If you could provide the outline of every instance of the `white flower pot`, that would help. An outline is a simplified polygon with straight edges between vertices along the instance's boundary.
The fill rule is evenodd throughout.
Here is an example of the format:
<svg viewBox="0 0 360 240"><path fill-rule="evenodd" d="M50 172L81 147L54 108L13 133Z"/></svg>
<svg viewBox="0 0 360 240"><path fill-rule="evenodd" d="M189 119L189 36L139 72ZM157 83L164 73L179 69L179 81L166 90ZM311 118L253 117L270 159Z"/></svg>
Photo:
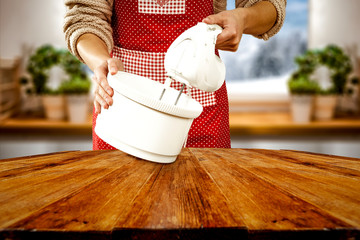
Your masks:
<svg viewBox="0 0 360 240"><path fill-rule="evenodd" d="M89 115L89 95L87 94L76 94L72 95L67 95L66 98L67 106L68 118L70 122L75 123L83 123L87 122Z"/></svg>
<svg viewBox="0 0 360 240"><path fill-rule="evenodd" d="M316 120L325 121L323 120L328 120L332 119L334 115L335 109L337 102L337 97L336 95L322 96L321 95L315 97L314 106L314 116Z"/></svg>
<svg viewBox="0 0 360 240"><path fill-rule="evenodd" d="M299 123L306 123L311 121L312 112L313 108L313 101L314 97L311 95L292 95L291 98L291 108L292 118L294 122Z"/></svg>
<svg viewBox="0 0 360 240"><path fill-rule="evenodd" d="M31 94L27 95L25 92L22 97L21 107L21 111L27 113L40 113L42 114L44 110L43 107L44 109L43 103L42 96L37 94Z"/></svg>
<svg viewBox="0 0 360 240"><path fill-rule="evenodd" d="M65 105L64 96L62 95L44 95L43 97L42 95L42 100L45 112L47 119L60 121L65 119L66 114L65 113Z"/></svg>

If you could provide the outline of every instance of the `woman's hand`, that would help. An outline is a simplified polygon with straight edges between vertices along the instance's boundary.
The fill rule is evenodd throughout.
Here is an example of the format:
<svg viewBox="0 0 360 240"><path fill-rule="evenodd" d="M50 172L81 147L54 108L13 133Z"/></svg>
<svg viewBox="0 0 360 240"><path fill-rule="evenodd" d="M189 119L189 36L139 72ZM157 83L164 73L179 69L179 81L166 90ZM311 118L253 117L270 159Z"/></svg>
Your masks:
<svg viewBox="0 0 360 240"><path fill-rule="evenodd" d="M216 48L221 50L232 51L234 52L237 51L245 26L243 16L241 13L242 9L235 9L221 12L217 14L211 15L202 20L203 22L209 24L217 24L223 28L223 31L218 35L217 40L215 47Z"/></svg>
<svg viewBox="0 0 360 240"><path fill-rule="evenodd" d="M109 85L107 80L107 76L109 72L113 75L120 71L124 70L122 62L118 59L113 58L109 58L102 62L99 66L94 69L94 74L92 78L93 81L96 85L95 91L94 100L95 113L101 113L101 107L107 109L111 106L113 102L112 98L113 94L113 89Z"/></svg>
<svg viewBox="0 0 360 240"><path fill-rule="evenodd" d="M99 37L93 34L89 33L85 33L78 38L77 44L77 48L78 52L82 59L89 67L94 73L92 80L96 84L94 100L95 113L101 113L101 107L107 109L111 106L113 102L112 98L113 94L113 89L109 85L107 79L108 73L115 74L119 71L124 71L123 63L119 59L111 58L106 45Z"/></svg>
<svg viewBox="0 0 360 240"><path fill-rule="evenodd" d="M248 8L238 8L231 10L221 12L217 14L211 15L202 20L203 22L209 24L217 24L223 28L223 32L218 35L216 44L216 48L221 50L232 51L236 51L238 47L243 34L250 34L255 36L259 36L265 33L270 30L275 23L277 18L277 14L276 10L274 6L271 2L267 1L261 1Z"/></svg>

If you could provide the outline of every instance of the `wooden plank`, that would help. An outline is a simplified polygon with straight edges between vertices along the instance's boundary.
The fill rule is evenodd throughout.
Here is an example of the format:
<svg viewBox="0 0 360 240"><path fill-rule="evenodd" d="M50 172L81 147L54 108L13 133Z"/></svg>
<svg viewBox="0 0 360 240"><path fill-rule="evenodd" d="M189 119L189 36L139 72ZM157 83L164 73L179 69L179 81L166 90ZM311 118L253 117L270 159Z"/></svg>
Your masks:
<svg viewBox="0 0 360 240"><path fill-rule="evenodd" d="M97 181L115 170L119 167L119 157L129 156L119 151L99 151L97 152L90 151L84 152L67 153L53 154L47 156L42 156L38 159L33 161L27 161L20 157L19 163L19 167L12 170L6 170L0 179L0 227L4 228L25 217L33 213L43 207L77 192L82 188L92 183ZM0 165L16 164L16 160ZM124 159L123 164L134 159ZM26 162L28 167L26 169Z"/></svg>
<svg viewBox="0 0 360 240"><path fill-rule="evenodd" d="M0 170L2 170L2 167L4 163L11 161L19 161L27 159L30 160L35 160L42 157L47 157L49 156L67 153L79 152L79 150L72 150L70 151L64 151L48 153L38 154L25 156L10 158L4 159L0 159Z"/></svg>
<svg viewBox="0 0 360 240"><path fill-rule="evenodd" d="M64 166L70 163L78 162L84 158L93 156L93 153L89 152L85 152L75 151L75 152L48 154L36 156L26 157L22 157L9 159L5 159L0 161L1 165L0 166L0 181L3 177L7 178L13 176L18 176L24 174L30 173L34 171L38 171L43 169L47 170L51 169L55 167Z"/></svg>
<svg viewBox="0 0 360 240"><path fill-rule="evenodd" d="M316 236L321 239L356 238L360 236L359 214L360 210L359 171L358 159L323 155L300 152L253 149L184 149L174 164L158 164L141 160L119 151L80 151L10 159L0 161L0 238L16 239L21 238L60 239L74 238L97 239L150 239L155 237L159 239L221 239L247 238L252 239L274 238L279 239L301 239Z"/></svg>
<svg viewBox="0 0 360 240"><path fill-rule="evenodd" d="M346 157L334 156L319 154L313 154L301 152L297 152L292 155L292 151L283 150L279 150L275 151L273 150L257 149L237 149L236 152L241 155L241 160L249 159L249 160L245 166L265 166L270 167L274 164L271 162L279 163L282 168L293 169L304 169L308 170L312 168L326 172L333 173L337 173L344 176L360 176L360 171L359 164L360 160L355 158Z"/></svg>
<svg viewBox="0 0 360 240"><path fill-rule="evenodd" d="M221 191L213 182L209 175L206 173L192 153L188 149L184 149L174 164L164 165L158 175L153 175L151 179L146 183L140 193L134 200L129 212L119 218L115 228L146 229L192 229L211 228L215 227L220 228L231 227L244 228L245 226L240 215L235 215L230 210L227 200L223 195Z"/></svg>
<svg viewBox="0 0 360 240"><path fill-rule="evenodd" d="M298 136L331 135L342 136L360 135L360 120L359 116L344 118L337 118L327 121L313 121L309 123L294 123L291 118L288 112L269 112L255 113L246 112L242 113L238 112L234 112L229 115L231 135L250 136L264 135L285 136L293 135ZM47 119L11 118L0 123L0 134L16 134L20 135L29 134L39 135L44 134L62 135L67 134L71 135L76 134L91 135L91 116L86 123L74 124L67 121L48 121Z"/></svg>
<svg viewBox="0 0 360 240"><path fill-rule="evenodd" d="M250 230L259 229L263 230L298 229L306 229L343 228L352 226L336 218L319 208L303 200L300 196L296 196L280 188L275 184L259 177L257 174L250 172L248 168L242 167L246 164L237 164L237 160L247 155L245 155L233 150L201 149L190 149L198 158L201 164L209 173L227 198L233 211L242 216L246 225Z"/></svg>
<svg viewBox="0 0 360 240"><path fill-rule="evenodd" d="M60 231L111 231L120 215L127 211L131 206L130 204L144 185L152 175L157 174L161 168L161 165L148 162L149 161L141 161L129 156L119 155L117 164L119 168L106 175L101 175L97 181L83 187L73 194L61 198L57 201L40 209L35 213L9 226L10 229L35 229L39 231L57 230Z"/></svg>
<svg viewBox="0 0 360 240"><path fill-rule="evenodd" d="M360 119L358 115L351 118L335 118L328 121L312 121L308 123L296 123L292 121L290 113L285 111L285 112L230 112L229 116L230 124L230 131L232 135L246 136L263 135L286 136L312 136L319 135L326 136L333 135L341 136L358 135L360 132Z"/></svg>
<svg viewBox="0 0 360 240"><path fill-rule="evenodd" d="M280 154L285 157L286 155L292 158L299 159L303 158L306 159L311 159L311 161L316 163L316 164L320 163L323 167L335 166L339 167L339 170L343 170L358 171L354 174L358 176L359 176L360 170L360 158L355 158L340 156L323 154L308 152L289 150L282 150L284 151L279 151L278 154ZM312 164L314 163L309 163Z"/></svg>
<svg viewBox="0 0 360 240"><path fill-rule="evenodd" d="M277 151L275 154L265 150L248 150L247 155L253 154L253 156L262 160L262 165L266 164L267 168L272 167L278 167L277 164L281 164L281 169L285 169L293 174L299 175L299 177L304 177L307 179L311 179L314 184L321 186L325 186L323 191L326 191L333 196L341 195L344 200L348 198L347 204L353 203L357 206L360 202L360 176L360 169L359 167L360 159L331 156L299 152L285 151Z"/></svg>
<svg viewBox="0 0 360 240"><path fill-rule="evenodd" d="M69 152L36 156L29 158L18 158L0 161L0 182L4 179L8 180L9 178L22 176L29 177L28 174L38 175L47 172L61 172L69 169L100 168L116 168L116 162L119 157L128 156L128 155L119 151L77 151L73 152Z"/></svg>
<svg viewBox="0 0 360 240"><path fill-rule="evenodd" d="M17 90L18 88L18 84L17 82L13 82L1 83L0 81L0 92L3 91L13 90L13 89Z"/></svg>
<svg viewBox="0 0 360 240"><path fill-rule="evenodd" d="M64 134L69 135L87 135L91 136L92 130L91 116L89 115L88 121L83 123L72 123L68 121L50 121L46 119L33 119L23 118L25 119L17 118L13 118L7 119L0 124L0 134L8 134L15 135L13 134L22 135L26 134L41 135L60 135L64 136Z"/></svg>
<svg viewBox="0 0 360 240"><path fill-rule="evenodd" d="M341 220L354 227L360 227L360 210L360 176L358 171L353 169L336 166L331 164L332 158L323 156L320 158L326 158L329 163L326 166L315 161L319 155L314 155L312 159L308 154L306 158L292 158L286 155L289 153L282 151L260 150L241 150L223 151L219 150L218 154L235 164L258 176L259 178L271 183L279 189L305 201L310 203L325 212Z"/></svg>

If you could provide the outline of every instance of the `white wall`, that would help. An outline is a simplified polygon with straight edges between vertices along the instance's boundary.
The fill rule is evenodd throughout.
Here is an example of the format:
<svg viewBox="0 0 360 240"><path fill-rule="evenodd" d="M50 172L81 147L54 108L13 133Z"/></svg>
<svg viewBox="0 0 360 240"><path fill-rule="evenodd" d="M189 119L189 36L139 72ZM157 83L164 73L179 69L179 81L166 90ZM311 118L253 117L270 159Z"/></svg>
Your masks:
<svg viewBox="0 0 360 240"><path fill-rule="evenodd" d="M328 44L337 44L340 46L345 47L357 44L357 53L360 57L360 0L309 0L309 47L312 48L322 47Z"/></svg>
<svg viewBox="0 0 360 240"><path fill-rule="evenodd" d="M11 58L25 54L24 51L34 49L43 44L50 43L57 47L66 47L64 36L62 29L63 23L63 17L65 12L65 8L62 0L0 0L0 58Z"/></svg>

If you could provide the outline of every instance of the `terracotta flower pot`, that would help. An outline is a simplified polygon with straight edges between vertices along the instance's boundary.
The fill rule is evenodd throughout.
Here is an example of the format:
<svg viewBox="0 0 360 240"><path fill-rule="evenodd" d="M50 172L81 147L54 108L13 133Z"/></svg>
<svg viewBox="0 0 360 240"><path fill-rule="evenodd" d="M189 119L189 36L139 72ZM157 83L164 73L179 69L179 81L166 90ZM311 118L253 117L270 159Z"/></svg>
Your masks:
<svg viewBox="0 0 360 240"><path fill-rule="evenodd" d="M66 115L65 110L65 103L64 96L62 95L44 95L43 97L42 95L42 100L45 112L47 119L52 120L60 121L65 119Z"/></svg>
<svg viewBox="0 0 360 240"><path fill-rule="evenodd" d="M325 120L329 120L333 118L337 102L337 96L335 95L327 95L321 96L323 95L319 95L315 97L314 106L314 116L316 120L324 121Z"/></svg>

